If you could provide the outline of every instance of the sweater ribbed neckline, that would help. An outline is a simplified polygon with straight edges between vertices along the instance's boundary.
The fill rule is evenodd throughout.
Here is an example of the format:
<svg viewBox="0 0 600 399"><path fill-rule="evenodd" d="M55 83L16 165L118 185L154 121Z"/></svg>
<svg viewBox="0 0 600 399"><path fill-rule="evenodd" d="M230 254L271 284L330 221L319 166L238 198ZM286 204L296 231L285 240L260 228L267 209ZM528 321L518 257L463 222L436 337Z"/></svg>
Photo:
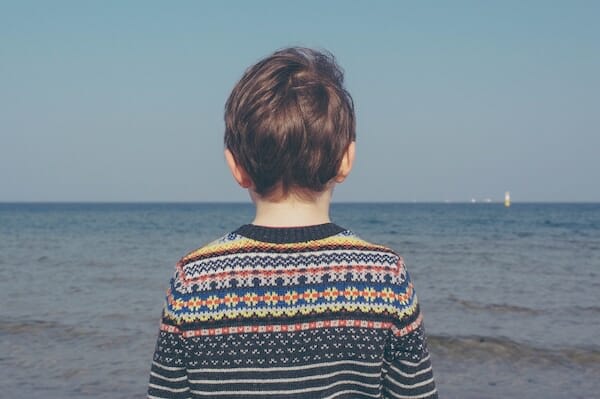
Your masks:
<svg viewBox="0 0 600 399"><path fill-rule="evenodd" d="M242 225L233 233L258 241L272 243L292 243L303 242L322 239L339 233L347 230L335 224L330 222L325 224L293 227L270 227L251 224Z"/></svg>

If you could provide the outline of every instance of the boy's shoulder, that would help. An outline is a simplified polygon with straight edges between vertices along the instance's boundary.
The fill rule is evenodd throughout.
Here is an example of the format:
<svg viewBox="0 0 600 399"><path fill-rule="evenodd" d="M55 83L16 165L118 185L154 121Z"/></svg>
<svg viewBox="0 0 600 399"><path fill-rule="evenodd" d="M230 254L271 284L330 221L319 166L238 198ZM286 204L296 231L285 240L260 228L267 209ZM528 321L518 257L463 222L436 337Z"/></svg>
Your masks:
<svg viewBox="0 0 600 399"><path fill-rule="evenodd" d="M178 265L181 267L208 263L214 265L220 260L225 264L231 264L235 258L247 260L249 256L292 256L302 254L311 254L317 256L338 258L339 262L344 263L386 264L392 266L405 264L402 256L390 247L365 240L352 230L344 229L338 233L324 238L299 242L283 243L266 242L241 235L237 230L226 234L204 245L190 251L180 258Z"/></svg>
<svg viewBox="0 0 600 399"><path fill-rule="evenodd" d="M229 252L235 252L244 247L247 243L244 237L234 232L230 232L212 241L187 252L184 256L182 256L179 262L182 263L187 263L221 254L225 254Z"/></svg>

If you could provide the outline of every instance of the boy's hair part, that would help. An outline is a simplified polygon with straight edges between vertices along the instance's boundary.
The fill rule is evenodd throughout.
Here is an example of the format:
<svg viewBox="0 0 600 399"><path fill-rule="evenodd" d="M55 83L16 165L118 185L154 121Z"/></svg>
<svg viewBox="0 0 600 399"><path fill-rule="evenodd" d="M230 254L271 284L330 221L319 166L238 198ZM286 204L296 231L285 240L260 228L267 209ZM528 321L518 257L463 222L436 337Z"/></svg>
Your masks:
<svg viewBox="0 0 600 399"><path fill-rule="evenodd" d="M350 143L356 139L354 106L352 98L343 85L343 71L330 52L300 47L292 47L279 50L247 69L232 91L225 105L225 146L231 152L237 163L248 175L252 181L254 192L266 198L277 190L284 196L291 192L322 192L337 174L343 157Z"/></svg>

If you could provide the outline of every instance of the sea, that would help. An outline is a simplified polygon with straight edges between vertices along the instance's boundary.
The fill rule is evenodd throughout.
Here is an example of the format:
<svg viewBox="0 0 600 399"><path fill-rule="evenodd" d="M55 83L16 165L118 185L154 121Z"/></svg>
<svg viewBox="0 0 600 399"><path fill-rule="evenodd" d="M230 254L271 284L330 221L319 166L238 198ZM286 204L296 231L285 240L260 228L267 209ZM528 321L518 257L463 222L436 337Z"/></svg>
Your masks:
<svg viewBox="0 0 600 399"><path fill-rule="evenodd" d="M515 203L508 208L499 203L333 203L331 211L332 221L357 233L362 238L389 246L403 255L414 282L424 316L426 332L440 398L483 399L517 398L530 399L600 398L600 203ZM0 203L0 398L144 398L164 296L176 261L184 254L252 220L252 204L218 203Z"/></svg>

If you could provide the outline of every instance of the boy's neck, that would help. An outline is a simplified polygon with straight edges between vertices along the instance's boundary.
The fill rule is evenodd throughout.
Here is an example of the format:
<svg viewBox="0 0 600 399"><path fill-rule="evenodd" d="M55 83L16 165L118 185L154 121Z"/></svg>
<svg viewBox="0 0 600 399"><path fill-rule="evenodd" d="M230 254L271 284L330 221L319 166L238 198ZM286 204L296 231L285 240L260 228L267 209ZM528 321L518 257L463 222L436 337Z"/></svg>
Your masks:
<svg viewBox="0 0 600 399"><path fill-rule="evenodd" d="M327 190L315 196L314 201L309 201L303 200L294 195L290 195L281 200L275 201L270 201L255 195L250 194L256 207L256 214L252 224L261 226L272 227L295 227L316 225L331 222L329 215L329 207L331 199L331 190Z"/></svg>

